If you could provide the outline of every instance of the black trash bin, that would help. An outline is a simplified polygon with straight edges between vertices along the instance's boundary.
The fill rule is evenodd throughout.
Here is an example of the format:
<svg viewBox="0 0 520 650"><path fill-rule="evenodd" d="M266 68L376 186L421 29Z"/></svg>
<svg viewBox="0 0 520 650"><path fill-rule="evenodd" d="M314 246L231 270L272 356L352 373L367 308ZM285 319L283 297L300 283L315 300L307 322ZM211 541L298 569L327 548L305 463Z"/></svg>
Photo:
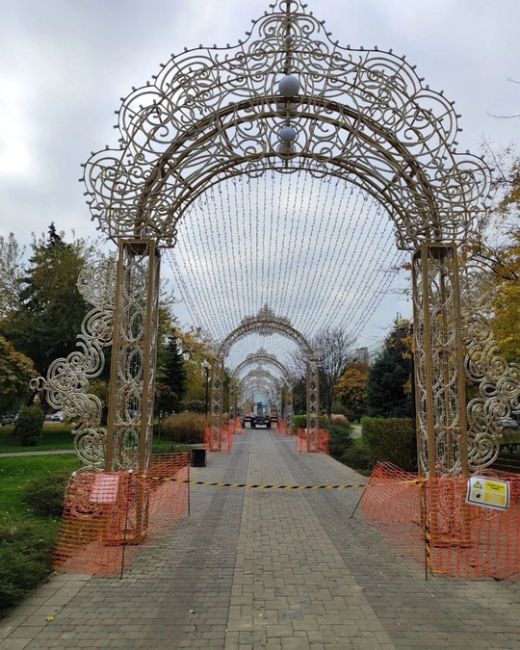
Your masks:
<svg viewBox="0 0 520 650"><path fill-rule="evenodd" d="M206 451L205 446L201 445L196 447L192 447L191 452L191 467L206 467Z"/></svg>

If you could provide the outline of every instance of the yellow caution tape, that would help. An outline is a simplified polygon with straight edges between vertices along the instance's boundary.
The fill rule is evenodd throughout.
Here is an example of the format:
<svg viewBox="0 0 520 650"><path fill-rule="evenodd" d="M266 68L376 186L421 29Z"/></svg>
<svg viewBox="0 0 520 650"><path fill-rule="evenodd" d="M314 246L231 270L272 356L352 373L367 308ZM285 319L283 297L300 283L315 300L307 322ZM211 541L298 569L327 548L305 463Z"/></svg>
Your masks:
<svg viewBox="0 0 520 650"><path fill-rule="evenodd" d="M302 491L311 490L319 490L323 489L328 490L361 489L366 487L368 483L358 484L360 483L344 484L311 484L307 485L293 484L257 484L230 482L210 481L203 481L180 479L174 476L170 477L164 477L148 476L142 475L142 478L154 481L173 482L210 487L227 488L235 488L265 490L287 490L285 491L296 490ZM419 479L412 479L414 480L401 481L400 484L412 484L419 485L423 481ZM379 485L372 483L370 487L376 487Z"/></svg>

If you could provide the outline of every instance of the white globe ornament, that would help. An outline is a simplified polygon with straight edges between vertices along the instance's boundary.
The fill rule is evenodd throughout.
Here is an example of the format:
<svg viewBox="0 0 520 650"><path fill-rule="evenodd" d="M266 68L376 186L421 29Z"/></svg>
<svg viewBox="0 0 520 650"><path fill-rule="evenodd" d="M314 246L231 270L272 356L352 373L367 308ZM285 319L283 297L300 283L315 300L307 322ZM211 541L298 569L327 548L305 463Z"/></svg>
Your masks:
<svg viewBox="0 0 520 650"><path fill-rule="evenodd" d="M290 126L285 126L280 129L279 133L279 137L282 142L288 144L292 143L296 140L297 136L296 130Z"/></svg>
<svg viewBox="0 0 520 650"><path fill-rule="evenodd" d="M293 97L298 95L300 88L300 84L299 80L296 76L292 75L286 75L280 80L278 88L279 94L285 97Z"/></svg>

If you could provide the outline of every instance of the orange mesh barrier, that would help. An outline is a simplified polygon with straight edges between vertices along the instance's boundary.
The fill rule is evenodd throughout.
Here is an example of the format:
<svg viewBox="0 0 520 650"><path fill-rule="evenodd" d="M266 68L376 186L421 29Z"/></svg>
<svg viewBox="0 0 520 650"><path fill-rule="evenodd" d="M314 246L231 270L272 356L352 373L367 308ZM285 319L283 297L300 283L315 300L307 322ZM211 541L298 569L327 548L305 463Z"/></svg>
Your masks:
<svg viewBox="0 0 520 650"><path fill-rule="evenodd" d="M276 431L278 435L288 435L286 422L284 420L280 419L277 424Z"/></svg>
<svg viewBox="0 0 520 650"><path fill-rule="evenodd" d="M327 454L329 453L329 441L330 435L328 431L320 429L318 431L318 435L316 443L316 448L309 448L311 444L307 437L307 433L306 429L298 428L296 432L296 453L304 453L321 452Z"/></svg>
<svg viewBox="0 0 520 650"><path fill-rule="evenodd" d="M325 454L329 455L329 447L330 433L325 430L319 430L318 441L318 447L319 451Z"/></svg>
<svg viewBox="0 0 520 650"><path fill-rule="evenodd" d="M149 470L145 476L127 472L79 473L69 482L65 498L63 521L54 551L53 561L56 570L104 575L116 575L128 566L139 550L140 546L156 538L171 528L189 510L189 453L183 453L152 455Z"/></svg>
<svg viewBox="0 0 520 650"><path fill-rule="evenodd" d="M298 428L296 432L296 445L295 449L296 453L303 453L303 451L306 451L307 445L306 431L304 429Z"/></svg>
<svg viewBox="0 0 520 650"><path fill-rule="evenodd" d="M234 428L233 422L229 425L225 425L220 429L212 427L206 427L204 434L204 446L208 452L218 452L231 453L233 444Z"/></svg>
<svg viewBox="0 0 520 650"><path fill-rule="evenodd" d="M467 479L463 477L450 477L419 481L416 475L404 471L389 463L380 463L374 469L361 502L361 508L365 517L371 520L400 553L426 563L430 572L470 578L490 577L499 578L520 577L520 475L488 470L479 474L510 481L511 498L508 510L500 511L466 504Z"/></svg>

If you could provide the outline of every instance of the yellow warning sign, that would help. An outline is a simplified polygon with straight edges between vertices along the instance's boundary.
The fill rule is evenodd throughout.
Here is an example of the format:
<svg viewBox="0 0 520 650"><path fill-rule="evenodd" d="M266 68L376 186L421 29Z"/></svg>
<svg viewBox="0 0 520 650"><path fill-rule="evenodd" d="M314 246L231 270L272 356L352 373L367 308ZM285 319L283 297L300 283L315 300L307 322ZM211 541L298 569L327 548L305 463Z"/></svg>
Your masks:
<svg viewBox="0 0 520 650"><path fill-rule="evenodd" d="M483 477L471 477L468 481L467 495L466 502L469 504L489 508L503 510L508 509L510 500L510 486L509 481L494 479L490 479Z"/></svg>

